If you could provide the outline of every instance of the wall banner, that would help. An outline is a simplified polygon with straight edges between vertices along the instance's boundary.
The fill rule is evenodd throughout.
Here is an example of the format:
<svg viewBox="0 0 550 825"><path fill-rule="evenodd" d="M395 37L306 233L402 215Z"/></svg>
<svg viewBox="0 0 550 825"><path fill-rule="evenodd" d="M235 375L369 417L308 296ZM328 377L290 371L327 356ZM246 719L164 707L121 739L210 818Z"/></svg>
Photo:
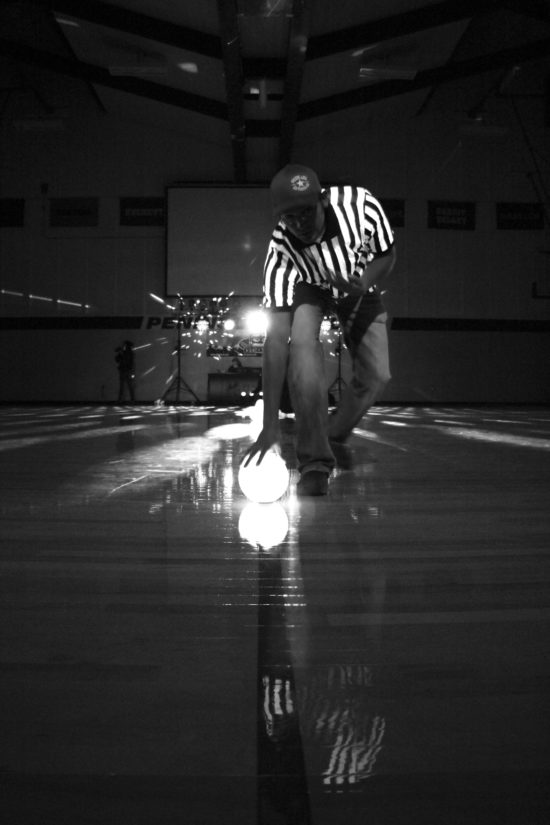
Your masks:
<svg viewBox="0 0 550 825"><path fill-rule="evenodd" d="M542 205L536 202L527 203L500 202L496 204L496 225L498 230L542 230L544 227L544 218Z"/></svg>
<svg viewBox="0 0 550 825"><path fill-rule="evenodd" d="M119 222L121 226L165 226L165 197L122 197L120 200L120 215Z"/></svg>
<svg viewBox="0 0 550 825"><path fill-rule="evenodd" d="M99 207L99 203L97 198L51 198L50 202L49 223L50 227L94 227L98 225Z"/></svg>
<svg viewBox="0 0 550 825"><path fill-rule="evenodd" d="M435 229L460 230L474 230L476 223L476 204L472 202L442 201L428 201L428 228Z"/></svg>
<svg viewBox="0 0 550 825"><path fill-rule="evenodd" d="M265 339L265 335L253 335L240 339L234 348L239 355L248 356L261 356L263 352L263 348Z"/></svg>

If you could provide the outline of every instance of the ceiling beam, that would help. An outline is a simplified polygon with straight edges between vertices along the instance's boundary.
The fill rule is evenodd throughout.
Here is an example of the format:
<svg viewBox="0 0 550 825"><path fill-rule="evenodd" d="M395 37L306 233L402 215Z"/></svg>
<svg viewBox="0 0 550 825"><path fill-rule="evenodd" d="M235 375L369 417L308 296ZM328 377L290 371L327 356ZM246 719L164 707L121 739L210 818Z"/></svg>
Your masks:
<svg viewBox="0 0 550 825"><path fill-rule="evenodd" d="M103 2L89 2L89 0L30 0L38 5L48 7L54 15L60 13L95 24L163 43L209 57L221 59L222 55L220 42L218 37L180 25Z"/></svg>
<svg viewBox="0 0 550 825"><path fill-rule="evenodd" d="M483 13L499 10L502 6L502 0L446 0L417 9L404 12L348 28L330 32L309 38L307 60L322 58L344 51L356 49L386 40L417 33L424 30L477 16Z"/></svg>
<svg viewBox="0 0 550 825"><path fill-rule="evenodd" d="M238 22L237 0L217 0L220 29L221 50L223 57L226 93L235 182L240 183L246 182L247 173L246 164L246 137L243 100L243 71L242 66L240 32Z"/></svg>
<svg viewBox="0 0 550 825"><path fill-rule="evenodd" d="M58 55L20 43L0 38L0 49L3 55L47 70L77 78L96 84L168 104L227 121L228 111L225 103L139 78L118 76L112 76L106 68Z"/></svg>
<svg viewBox="0 0 550 825"><path fill-rule="evenodd" d="M345 109L363 105L429 87L435 84L444 84L466 77L505 69L550 55L550 37L531 43L470 59L456 62L418 73L414 80L394 80L357 88L338 94L301 104L298 116L298 121L330 114ZM248 120L247 125L247 135L257 137L272 138L279 136L279 122L274 120Z"/></svg>
<svg viewBox="0 0 550 825"><path fill-rule="evenodd" d="M340 93L301 104L298 119L302 120L325 115L347 108L419 90L433 85L449 83L458 79L481 74L489 71L502 69L550 55L550 37L540 40L501 50L497 52L451 63L434 68L418 72L413 80L393 80L356 88Z"/></svg>
<svg viewBox="0 0 550 825"><path fill-rule="evenodd" d="M550 55L550 37L541 40L482 56L452 63L418 73L413 81L403 80L389 81L370 86L363 86L335 95L303 103L299 107L297 121L332 113L344 109L403 94L440 83L447 83L461 78L495 70L505 69L518 64ZM223 120L228 121L228 107L222 102L161 85L144 79L111 76L107 69L5 39L0 38L0 48L4 54L22 62L97 84L140 96ZM266 120L250 119L245 122L246 137L281 137L281 120Z"/></svg>
<svg viewBox="0 0 550 825"><path fill-rule="evenodd" d="M284 166L290 161L296 123L298 116L304 67L307 49L308 37L308 15L307 0L293 0L289 30L285 81L282 105L279 150L279 167Z"/></svg>

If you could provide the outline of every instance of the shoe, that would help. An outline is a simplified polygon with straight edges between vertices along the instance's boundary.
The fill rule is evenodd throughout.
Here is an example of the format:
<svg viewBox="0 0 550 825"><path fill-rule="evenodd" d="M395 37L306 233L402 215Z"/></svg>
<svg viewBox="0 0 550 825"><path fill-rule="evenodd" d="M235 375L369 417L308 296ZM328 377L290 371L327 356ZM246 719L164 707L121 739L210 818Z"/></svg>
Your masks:
<svg viewBox="0 0 550 825"><path fill-rule="evenodd" d="M337 467L344 470L349 470L353 469L354 463L354 452L345 442L330 440L329 438L329 443L335 458Z"/></svg>
<svg viewBox="0 0 550 825"><path fill-rule="evenodd" d="M327 494L328 490L328 474L318 470L311 470L302 475L297 485L297 492L298 496L322 496Z"/></svg>

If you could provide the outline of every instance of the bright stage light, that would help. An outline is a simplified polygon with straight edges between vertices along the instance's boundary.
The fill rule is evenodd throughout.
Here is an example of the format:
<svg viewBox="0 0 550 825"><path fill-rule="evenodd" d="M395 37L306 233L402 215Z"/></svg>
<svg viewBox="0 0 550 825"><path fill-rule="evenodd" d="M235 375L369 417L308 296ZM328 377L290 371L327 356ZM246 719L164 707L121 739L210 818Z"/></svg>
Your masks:
<svg viewBox="0 0 550 825"><path fill-rule="evenodd" d="M261 462L257 463L257 455L246 465L244 460L239 467L238 480L241 491L251 501L258 503L269 503L274 502L281 498L288 488L290 477L289 471L282 457L273 450L269 450Z"/></svg>
<svg viewBox="0 0 550 825"><path fill-rule="evenodd" d="M235 321L232 319L228 319L223 322L223 326L224 330L229 331L233 330L235 327Z"/></svg>
<svg viewBox="0 0 550 825"><path fill-rule="evenodd" d="M266 331L267 321L265 313L261 310L257 310L249 313L246 317L246 327L249 332L254 335L265 335Z"/></svg>
<svg viewBox="0 0 550 825"><path fill-rule="evenodd" d="M245 506L239 519L239 532L242 538L247 541L254 547L259 547L265 550L269 549L283 542L287 534L289 525L287 515L283 507L278 502L267 504L249 503Z"/></svg>

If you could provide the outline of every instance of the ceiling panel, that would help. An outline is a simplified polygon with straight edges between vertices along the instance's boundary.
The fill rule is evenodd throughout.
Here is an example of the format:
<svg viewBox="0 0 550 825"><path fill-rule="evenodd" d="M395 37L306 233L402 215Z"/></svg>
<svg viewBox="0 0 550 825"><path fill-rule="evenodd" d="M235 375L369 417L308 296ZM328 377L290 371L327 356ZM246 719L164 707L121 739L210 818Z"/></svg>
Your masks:
<svg viewBox="0 0 550 825"><path fill-rule="evenodd" d="M8 121L27 107L29 116L54 119L61 96L64 109L81 106L82 95L117 116L160 124L181 134L200 130L225 144L232 154L235 180L244 181L255 171L262 145L265 158L277 157L280 164L291 158L296 134L310 121L328 131L346 123L348 112L358 110L362 122L382 115L396 122L428 113L466 119L503 98L503 81L514 96L547 96L550 71L550 0L420 0L207 0L113 0L99 3L82 0L5 0L0 5L0 42L3 54L3 112ZM66 95L60 95L61 83L50 83L53 76L66 79Z"/></svg>

